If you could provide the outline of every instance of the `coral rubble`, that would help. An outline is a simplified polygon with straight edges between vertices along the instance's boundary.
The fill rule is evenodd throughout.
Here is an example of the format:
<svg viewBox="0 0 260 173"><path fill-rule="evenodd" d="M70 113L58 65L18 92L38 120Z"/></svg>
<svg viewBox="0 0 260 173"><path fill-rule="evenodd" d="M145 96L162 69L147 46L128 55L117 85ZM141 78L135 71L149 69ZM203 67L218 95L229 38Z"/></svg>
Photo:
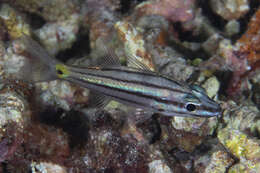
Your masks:
<svg viewBox="0 0 260 173"><path fill-rule="evenodd" d="M98 173L102 172L129 173L137 172L148 173L169 173L180 172L213 173L260 172L260 72L260 50L260 3L256 0L213 0L207 1L191 0L68 0L0 0L0 172L39 173ZM141 63L146 68L169 76L179 81L202 86L209 97L220 104L223 112L219 117L205 118L179 117L167 117L156 114L142 112L121 103L111 101L104 107L91 108L94 101L89 90L69 82L56 80L36 83L29 83L19 78L21 67L32 57L28 56L25 44L18 39L25 35L34 38L52 57L71 65L82 66L97 64L108 54L118 56L123 65L138 67ZM126 61L130 56L135 62Z"/></svg>

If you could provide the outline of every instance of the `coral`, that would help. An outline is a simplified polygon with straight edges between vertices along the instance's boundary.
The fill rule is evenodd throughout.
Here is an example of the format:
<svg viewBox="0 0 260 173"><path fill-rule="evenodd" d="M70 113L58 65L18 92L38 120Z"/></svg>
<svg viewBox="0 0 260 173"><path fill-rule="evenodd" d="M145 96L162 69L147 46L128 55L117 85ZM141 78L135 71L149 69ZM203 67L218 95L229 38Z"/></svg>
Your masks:
<svg viewBox="0 0 260 173"><path fill-rule="evenodd" d="M6 86L1 89L0 98L0 136L1 140L0 141L1 149L0 154L1 152L0 162L5 161L9 159L13 156L17 149L22 143L24 140L22 136L23 134L24 129L27 125L28 124L28 120L31 114L30 110L28 108L28 103L27 96L29 95L24 95L26 90L21 89L14 85L10 85L9 87Z"/></svg>
<svg viewBox="0 0 260 173"><path fill-rule="evenodd" d="M110 36L110 40L112 35L113 36L111 28L112 28L114 24L117 20L117 16L115 13L115 9L116 9L118 5L118 1L117 0L113 1L107 0L97 1L93 0L89 0L87 1L86 1L82 9L83 20L82 25L88 29L92 31L89 35L90 41L90 46L91 48L95 48L95 42L99 37L103 37ZM102 8L99 7L103 6L102 7Z"/></svg>
<svg viewBox="0 0 260 173"><path fill-rule="evenodd" d="M45 125L34 123L27 127L24 131L24 151L22 152L28 153L26 159L31 160L46 160L54 162L52 163L64 164L66 159L69 157L70 151L68 141L68 136L61 129L57 129L53 127L49 127Z"/></svg>
<svg viewBox="0 0 260 173"><path fill-rule="evenodd" d="M260 49L258 45L259 45L260 41L259 31L260 27L260 10L257 10L257 11L253 17L251 19L249 23L248 29L237 42L237 46L239 47L239 51L242 55L245 54L249 64L252 65L259 60L260 54L259 56L259 51Z"/></svg>
<svg viewBox="0 0 260 173"><path fill-rule="evenodd" d="M230 20L225 26L225 33L229 36L231 36L239 33L240 29L240 25L238 21L236 20Z"/></svg>
<svg viewBox="0 0 260 173"><path fill-rule="evenodd" d="M19 173L34 172L89 173L112 172L120 173L141 172L145 173L202 172L259 172L260 143L259 139L259 85L260 78L257 70L260 66L259 53L259 11L256 0L251 2L244 0L203 1L187 0L150 0L146 1L114 0L75 0L37 0L2 0L0 4L0 158L0 172L15 172ZM103 57L117 55L123 65L135 67L144 63L149 69L184 83L197 84L203 87L208 95L221 105L224 113L219 117L205 118L167 117L143 111L112 100L106 107L87 108L94 102L89 95L90 91L67 81L54 81L29 84L18 79L22 67L30 57L30 52L18 38L27 34L42 45L50 55L68 64L78 66L99 65ZM236 95L241 102L230 100L229 95ZM247 27L244 20L251 17ZM135 61L124 61L131 56ZM223 92L229 83L228 93ZM240 95L238 91L248 91ZM229 79L229 72L234 76ZM253 91L248 90L252 85ZM251 79L248 83L247 78Z"/></svg>
<svg viewBox="0 0 260 173"><path fill-rule="evenodd" d="M245 134L237 130L229 128L225 128L221 130L220 130L218 134L218 137L220 141L225 147L229 149L230 152L238 158L240 159L240 161L247 165L247 167L251 169L252 171L255 170L255 171L260 169L259 161L260 155L260 141L256 139L252 139Z"/></svg>
<svg viewBox="0 0 260 173"><path fill-rule="evenodd" d="M5 26L6 27L11 38L16 39L14 38L18 38L24 34L28 34L30 33L30 29L28 23L25 22L24 17L24 16L19 13L13 9L13 8L6 4L4 4L1 6L0 13L0 20Z"/></svg>
<svg viewBox="0 0 260 173"><path fill-rule="evenodd" d="M187 131L185 132L195 132L199 134L200 135L212 134L216 126L217 121L216 120L215 118L209 119L211 120L205 119L197 119L187 118L179 117L176 117L172 118L172 125L175 129ZM207 129L209 130L204 130Z"/></svg>
<svg viewBox="0 0 260 173"><path fill-rule="evenodd" d="M210 4L213 11L222 17L227 20L237 19L241 17L247 13L249 9L249 1L247 0L228 0L220 1L210 0Z"/></svg>
<svg viewBox="0 0 260 173"><path fill-rule="evenodd" d="M253 134L255 134L259 133L259 125L258 127L259 121L259 117L258 119L259 112L257 108L251 104L252 105L245 106L247 105L242 105L238 107L235 103L230 101L226 103L225 107L228 107L232 109L228 110L225 110L223 113L223 119L227 126L231 128L237 129L243 132L249 132Z"/></svg>
<svg viewBox="0 0 260 173"><path fill-rule="evenodd" d="M49 23L44 25L44 26L37 30L36 29L35 33L41 41L42 39L42 44L43 44L50 54L54 55L58 53L59 51L67 49L71 47L73 43L76 39L76 34L78 33L79 29L79 21L80 19L78 14L73 14L65 20L59 21L55 23Z"/></svg>
<svg viewBox="0 0 260 173"><path fill-rule="evenodd" d="M63 166L56 165L52 163L40 162L41 163L32 162L31 165L31 169L32 173L67 173L67 172L66 168L62 167Z"/></svg>
<svg viewBox="0 0 260 173"><path fill-rule="evenodd" d="M151 56L146 50L144 46L144 41L142 37L134 27L130 24L126 22L118 22L115 24L115 28L117 31L118 36L121 41L122 39L122 41L124 45L124 49L126 53L126 55L131 57L131 56L135 57L136 61L138 61L143 64L147 65L153 72L154 70L154 66L152 62Z"/></svg>
<svg viewBox="0 0 260 173"><path fill-rule="evenodd" d="M49 106L52 105L54 106L59 105L59 107L64 109L65 110L69 110L75 106L80 107L85 105L88 104L88 90L85 89L74 85L68 82L62 81L51 81L53 82L45 83L41 83L37 84L36 89L40 96L38 99L41 103Z"/></svg>
<svg viewBox="0 0 260 173"><path fill-rule="evenodd" d="M31 13L35 13L43 17L46 21L53 22L59 20L65 20L69 18L72 14L77 13L79 9L77 5L77 1L59 0L51 1L53 0L48 1L42 0L28 0L30 1L22 0L10 0L12 1L7 0L3 0L4 2L9 3L14 6L24 10Z"/></svg>
<svg viewBox="0 0 260 173"><path fill-rule="evenodd" d="M140 14L143 15L151 15L155 14L160 15L174 22L179 21L183 22L191 20L193 17L194 10L193 12L194 1L192 0L186 0L182 1L176 0L164 0L160 1L156 0L152 0L152 1L145 2L141 4L140 4L136 7Z"/></svg>
<svg viewBox="0 0 260 173"><path fill-rule="evenodd" d="M211 173L209 172L216 173L221 173L227 171L230 166L233 165L234 161L228 153L224 151L220 150L215 150L217 151L213 151L213 153L209 154L206 155L201 157L197 160L195 160L195 172L200 172Z"/></svg>
<svg viewBox="0 0 260 173"><path fill-rule="evenodd" d="M259 166L258 169L254 169L251 164L252 163L244 162L246 163L242 163L236 164L229 169L228 173L235 173L239 172L248 173L255 172L259 172Z"/></svg>
<svg viewBox="0 0 260 173"><path fill-rule="evenodd" d="M207 79L203 85L202 85L204 89L205 89L208 96L212 98L212 97L216 96L219 90L220 86L219 82L216 77L212 77L208 79Z"/></svg>
<svg viewBox="0 0 260 173"><path fill-rule="evenodd" d="M149 164L149 172L152 173L172 173L171 169L164 163L160 160L155 160Z"/></svg>
<svg viewBox="0 0 260 173"><path fill-rule="evenodd" d="M120 170L124 172L134 171L134 172L147 170L147 167L145 163L150 159L146 156L146 149L139 145L134 143L129 142L123 138L120 137L118 133L112 130L101 129L97 131L90 131L90 138L89 142L87 146L88 150L86 150L83 158L85 163L87 167L97 171L103 169ZM144 156L141 153L145 154Z"/></svg>
<svg viewBox="0 0 260 173"><path fill-rule="evenodd" d="M245 79L253 75L257 69L259 69L260 65L259 56L260 58L258 51L259 53L259 28L260 10L259 9L251 19L248 26L248 30L242 36L238 41L236 44L236 46L233 51L236 57L236 60L232 63L235 68L236 66L236 69L234 70L232 79L230 83L230 87L228 89L228 93L230 93L230 95L234 95L237 91L242 90L245 85Z"/></svg>
<svg viewBox="0 0 260 173"><path fill-rule="evenodd" d="M210 121L205 119L199 120L192 120L191 118L175 117L172 120L171 125L169 121L163 120L165 118L161 118L160 122L162 131L160 141L161 145L165 147L165 149L169 150L173 147L178 147L188 152L192 152L195 148L201 144L208 133L213 132L207 129L209 124L215 124L213 123L206 123L206 122Z"/></svg>

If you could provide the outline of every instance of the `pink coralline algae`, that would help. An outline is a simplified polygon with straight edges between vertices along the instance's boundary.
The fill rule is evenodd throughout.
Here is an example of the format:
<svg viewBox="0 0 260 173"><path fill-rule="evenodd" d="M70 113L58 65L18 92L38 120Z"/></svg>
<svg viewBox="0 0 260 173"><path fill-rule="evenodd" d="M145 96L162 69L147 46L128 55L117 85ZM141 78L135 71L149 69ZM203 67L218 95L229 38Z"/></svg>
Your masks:
<svg viewBox="0 0 260 173"><path fill-rule="evenodd" d="M188 21L192 19L194 16L194 11L193 9L195 1L193 0L182 0L184 1L176 0L155 0L153 1L149 1L137 6L137 10L141 12L139 13L142 15L160 15L164 17L173 22L178 22L176 21L183 22Z"/></svg>

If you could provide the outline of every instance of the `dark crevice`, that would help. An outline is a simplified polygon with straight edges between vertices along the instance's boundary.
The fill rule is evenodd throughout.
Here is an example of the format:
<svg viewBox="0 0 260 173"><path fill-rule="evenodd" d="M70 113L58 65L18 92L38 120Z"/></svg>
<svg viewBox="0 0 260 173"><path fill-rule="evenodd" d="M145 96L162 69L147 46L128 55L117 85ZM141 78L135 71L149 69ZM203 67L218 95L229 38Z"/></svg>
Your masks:
<svg viewBox="0 0 260 173"><path fill-rule="evenodd" d="M73 44L71 48L64 50L59 52L56 56L57 59L63 62L65 62L70 59L73 58L81 58L90 53L90 45L89 34L84 32L84 33L80 31L78 35L77 36L76 40Z"/></svg>
<svg viewBox="0 0 260 173"><path fill-rule="evenodd" d="M125 14L129 12L132 8L132 11L137 4L138 6L138 4L143 2L147 0L120 0L120 9L119 7L118 12L122 13L120 14Z"/></svg>
<svg viewBox="0 0 260 173"><path fill-rule="evenodd" d="M202 145L197 146L193 153L194 155L196 155L200 153L201 155L204 154L205 154L212 149L212 147L210 143L208 143L205 139L205 143L200 144ZM207 140L211 141L209 140L213 138L211 138ZM196 154L194 154L195 152Z"/></svg>
<svg viewBox="0 0 260 173"><path fill-rule="evenodd" d="M214 13L210 6L210 1L208 0L199 0L198 2L198 6L201 7L202 7L202 14L207 17L212 25L222 31L224 30L224 26L226 25L227 21L220 16Z"/></svg>
<svg viewBox="0 0 260 173"><path fill-rule="evenodd" d="M169 45L175 50L178 52L179 52L183 55L185 55L183 56L188 58L186 59L190 59L193 60L199 57L204 60L207 60L209 57L207 53L202 49L201 49L194 51L188 48L187 48L180 44L176 43L173 41L169 41Z"/></svg>
<svg viewBox="0 0 260 173"><path fill-rule="evenodd" d="M6 162L2 162L1 164L3 173L10 173L7 168L7 163ZM1 173L1 169L0 167L0 171Z"/></svg>
<svg viewBox="0 0 260 173"><path fill-rule="evenodd" d="M104 173L115 173L115 170L112 168L106 168L104 171Z"/></svg>
<svg viewBox="0 0 260 173"><path fill-rule="evenodd" d="M224 28L228 21L227 21L220 16L214 13L210 6L210 2L205 0L199 0L196 5L202 8L202 14L208 18L212 26L221 31L224 31ZM189 42L196 42L201 43L207 40L207 36L202 34L198 35L194 35L192 31L187 31L183 28L181 23L177 22L172 24L174 29L178 34L178 39L182 42L186 41ZM238 20L240 23L241 27L241 31L237 34L233 36L232 35L231 41L235 41L240 38L243 33L247 30L247 27L248 23L258 8L260 4L260 2L256 0L252 0L251 2L250 0L250 9L251 9L248 14L247 14L242 18ZM201 49L194 51L191 50L173 42L172 41L172 46L177 50L190 59L193 59L199 57L205 60L209 58L207 53L202 49Z"/></svg>
<svg viewBox="0 0 260 173"><path fill-rule="evenodd" d="M259 7L260 5L260 1L258 0L253 0L249 1L250 3L250 9L248 13L244 16L238 20L240 24L240 31L239 33L234 35L233 37L232 35L232 41L234 42L241 37L242 34L245 33L248 28L248 24L250 21L250 20L255 13Z"/></svg>
<svg viewBox="0 0 260 173"><path fill-rule="evenodd" d="M1 25L0 34L0 40L5 41L9 41L10 39L8 32L7 26L5 24L3 20L0 20L0 27Z"/></svg>
<svg viewBox="0 0 260 173"><path fill-rule="evenodd" d="M227 95L226 91L228 88L230 84L230 81L232 77L232 73L230 70L229 72L227 71L223 72L219 72L215 74L216 76L219 80L219 81L223 81L220 83L220 87L218 95Z"/></svg>
<svg viewBox="0 0 260 173"><path fill-rule="evenodd" d="M120 7L119 12L123 14L124 14L128 13L132 4L132 1L130 0L120 0Z"/></svg>
<svg viewBox="0 0 260 173"><path fill-rule="evenodd" d="M161 128L159 122L157 121L157 117L159 117L155 114L156 115L153 115L152 119L154 126L153 124L154 128L154 131L152 132L154 132L152 137L151 138L149 142L150 144L154 144L156 142L160 140L161 136Z"/></svg>
<svg viewBox="0 0 260 173"><path fill-rule="evenodd" d="M153 144L160 140L161 134L161 128L159 123L157 119L158 118L158 114L154 114L151 118L141 123L139 123L138 122L137 127L143 130L144 134L146 134L146 137L149 142L149 144Z"/></svg>
<svg viewBox="0 0 260 173"><path fill-rule="evenodd" d="M195 35L194 36L193 31L190 31L183 29L182 24L179 22L175 22L177 23L173 23L173 27L174 29L178 34L178 38L181 42L185 41L192 42L202 42L206 41L207 38L202 35Z"/></svg>
<svg viewBox="0 0 260 173"><path fill-rule="evenodd" d="M189 152L182 150L178 148L174 148L170 150L169 153L169 154L175 158L178 163L181 163L181 161L187 161L191 159L191 154Z"/></svg>
<svg viewBox="0 0 260 173"><path fill-rule="evenodd" d="M44 18L39 15L38 15L35 13L27 13L27 18L30 25L33 30L34 30L41 28L44 24L45 26L46 22Z"/></svg>
<svg viewBox="0 0 260 173"><path fill-rule="evenodd" d="M69 144L71 148L78 146L83 146L86 144L88 137L88 132L89 128L88 123L89 122L86 116L82 115L82 113L73 110L68 112L63 111L65 110L59 109L48 108L41 112L39 116L39 121L48 125L51 125L63 129L63 131L67 133L69 137Z"/></svg>

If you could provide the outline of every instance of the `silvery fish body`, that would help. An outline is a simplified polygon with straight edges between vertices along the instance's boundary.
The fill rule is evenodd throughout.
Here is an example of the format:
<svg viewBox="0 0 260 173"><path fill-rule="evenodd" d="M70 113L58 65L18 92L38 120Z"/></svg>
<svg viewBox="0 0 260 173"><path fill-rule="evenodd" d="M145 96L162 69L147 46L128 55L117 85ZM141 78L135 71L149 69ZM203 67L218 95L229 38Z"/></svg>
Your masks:
<svg viewBox="0 0 260 173"><path fill-rule="evenodd" d="M187 85L187 84L178 82L172 79L154 72L131 68L122 66L114 67L95 67L85 68L64 66L67 71L63 77L61 74L60 78L76 83L84 87L98 92L110 97L115 100L153 112L168 116L186 116L207 117L218 116L220 113L220 106L214 101L207 96L203 89L197 86Z"/></svg>
<svg viewBox="0 0 260 173"><path fill-rule="evenodd" d="M216 102L209 98L203 89L198 86L193 85L189 85L185 83L179 82L166 76L148 70L131 68L118 65L108 65L104 67L100 66L86 67L85 68L65 65L55 60L37 43L28 37L25 37L21 39L26 48L24 55L30 58L28 67L26 64L21 73L23 77L29 81L44 81L60 79L69 81L118 101L127 104L153 112L168 116L208 117L219 116L221 113L221 108Z"/></svg>

